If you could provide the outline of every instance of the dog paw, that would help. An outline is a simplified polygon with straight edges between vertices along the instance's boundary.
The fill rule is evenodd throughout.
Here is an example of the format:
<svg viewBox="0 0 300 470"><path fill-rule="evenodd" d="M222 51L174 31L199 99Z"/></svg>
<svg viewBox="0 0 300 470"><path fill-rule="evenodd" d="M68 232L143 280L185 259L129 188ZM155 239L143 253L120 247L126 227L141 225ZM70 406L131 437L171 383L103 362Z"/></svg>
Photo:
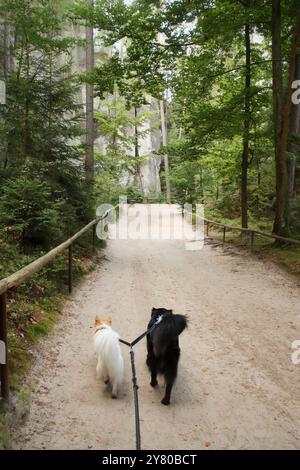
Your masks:
<svg viewBox="0 0 300 470"><path fill-rule="evenodd" d="M105 379L104 381L104 385L105 383L106 385L109 383L109 379Z"/></svg>
<svg viewBox="0 0 300 470"><path fill-rule="evenodd" d="M170 404L170 400L168 398L164 397L161 401L162 404L167 406L168 405Z"/></svg>
<svg viewBox="0 0 300 470"><path fill-rule="evenodd" d="M112 399L117 399L118 398L116 394L113 394L111 395Z"/></svg>
<svg viewBox="0 0 300 470"><path fill-rule="evenodd" d="M153 387L156 387L158 384L157 380L151 380L150 384L152 388Z"/></svg>

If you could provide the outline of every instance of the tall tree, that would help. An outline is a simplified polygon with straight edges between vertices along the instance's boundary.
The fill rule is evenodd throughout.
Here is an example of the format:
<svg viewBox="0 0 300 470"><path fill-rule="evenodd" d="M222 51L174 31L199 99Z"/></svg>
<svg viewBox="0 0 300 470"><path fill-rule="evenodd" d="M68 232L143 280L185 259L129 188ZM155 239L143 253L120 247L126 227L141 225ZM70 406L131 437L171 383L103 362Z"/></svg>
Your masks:
<svg viewBox="0 0 300 470"><path fill-rule="evenodd" d="M251 73L251 49L250 32L249 17L247 23L244 27L245 55L245 82L244 115L243 147L242 157L241 186L241 222L243 228L248 228L248 177L249 155L250 128L251 114ZM250 0L246 0L245 6L249 11L250 4ZM247 13L249 15L248 10Z"/></svg>
<svg viewBox="0 0 300 470"><path fill-rule="evenodd" d="M289 128L289 138L287 146L288 158L288 209L289 221L291 221L291 216L292 204L294 200L295 196L296 182L296 157L299 146L298 142L296 142L296 138L299 137L300 127L300 103L298 104L292 104L291 114ZM295 65L295 71L294 80L300 80L300 47L296 50Z"/></svg>
<svg viewBox="0 0 300 470"><path fill-rule="evenodd" d="M297 49L300 37L300 11L298 10L295 23L293 27L290 48L287 88L286 96L284 98L283 87L282 58L281 49L281 0L272 0L272 48L273 70L273 98L275 138L276 181L276 209L274 225L273 229L275 233L289 235L289 209L288 196L289 192L288 185L288 158L287 153L288 137L291 124L290 122L292 107L292 83L295 77Z"/></svg>
<svg viewBox="0 0 300 470"><path fill-rule="evenodd" d="M165 173L166 189L166 199L168 204L171 204L172 201L171 194L170 178L169 173L169 159L167 147L168 146L167 129L166 117L165 108L165 104L164 100L160 100L160 112L161 124L162 138L162 142L164 149L164 169Z"/></svg>
<svg viewBox="0 0 300 470"><path fill-rule="evenodd" d="M3 45L4 55L3 53L4 77L6 78L8 77L13 65L12 63L11 46L11 39L12 41L11 32L11 28L7 21L6 21L4 17L4 28L3 37L4 37L3 41Z"/></svg>
<svg viewBox="0 0 300 470"><path fill-rule="evenodd" d="M281 0L272 0L272 56L273 90L273 107L274 137L275 160L276 168L276 211L273 229L275 233L280 234L285 230L286 224L285 216L287 196L287 170L285 154L281 154L280 147L280 142L282 129L283 109L283 82L282 59L281 26Z"/></svg>
<svg viewBox="0 0 300 470"><path fill-rule="evenodd" d="M95 137L94 120L94 87L92 83L87 83L86 86L86 145L85 164L86 180L88 188L91 189L93 185L94 177L94 141ZM92 72L94 65L94 31L92 25L87 24L86 29L86 72L88 73ZM88 0L88 1L93 9L94 4L94 0Z"/></svg>

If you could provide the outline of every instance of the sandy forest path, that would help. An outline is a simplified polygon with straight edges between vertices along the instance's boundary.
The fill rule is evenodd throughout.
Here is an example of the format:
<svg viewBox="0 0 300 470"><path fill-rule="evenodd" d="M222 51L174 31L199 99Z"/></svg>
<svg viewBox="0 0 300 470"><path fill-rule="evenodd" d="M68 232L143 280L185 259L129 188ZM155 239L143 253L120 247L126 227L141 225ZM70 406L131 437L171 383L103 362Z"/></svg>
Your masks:
<svg viewBox="0 0 300 470"><path fill-rule="evenodd" d="M14 435L16 449L133 449L135 445L134 414L129 353L126 346L122 346L125 361L126 375L119 400L112 400L105 387L95 376L95 359L93 351L93 322L96 314L112 315L114 327L124 339L132 339L145 330L152 306L173 308L175 313L186 313L189 317L189 327L181 336L182 353L177 381L174 388L171 405L167 408L160 404L163 392L161 381L158 390L151 389L149 375L145 365L146 345L145 340L135 347L139 391L142 438L142 449L203 449L300 448L300 367L291 363L291 343L300 337L300 289L296 281L272 265L254 258L246 253L240 254L207 242L201 251L185 251L183 241L139 241L110 241L97 269L89 275L68 301L63 315L55 330L38 349L34 366L27 381L36 384L32 397L31 413L25 425L17 430Z"/></svg>

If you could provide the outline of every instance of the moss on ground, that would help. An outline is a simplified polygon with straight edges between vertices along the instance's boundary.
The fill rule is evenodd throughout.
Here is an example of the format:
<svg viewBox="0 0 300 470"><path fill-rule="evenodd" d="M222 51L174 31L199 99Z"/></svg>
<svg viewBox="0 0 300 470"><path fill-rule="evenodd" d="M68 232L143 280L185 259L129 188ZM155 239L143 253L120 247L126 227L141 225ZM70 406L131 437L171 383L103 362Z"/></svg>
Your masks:
<svg viewBox="0 0 300 470"><path fill-rule="evenodd" d="M0 450L3 450L8 449L11 447L11 443L9 430L6 419L6 415L5 410L4 411L2 404L0 407Z"/></svg>

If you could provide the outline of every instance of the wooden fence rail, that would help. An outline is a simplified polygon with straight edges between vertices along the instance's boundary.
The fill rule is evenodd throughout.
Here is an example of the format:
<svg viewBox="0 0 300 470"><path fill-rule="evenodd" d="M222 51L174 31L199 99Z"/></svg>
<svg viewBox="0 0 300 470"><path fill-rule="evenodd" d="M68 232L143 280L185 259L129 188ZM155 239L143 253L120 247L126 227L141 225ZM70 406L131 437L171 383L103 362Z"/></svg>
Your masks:
<svg viewBox="0 0 300 470"><path fill-rule="evenodd" d="M1 280L0 281L0 339L4 344L5 357L0 366L1 391L0 395L4 400L8 399L9 393L8 366L7 321L7 291L12 288L16 287L30 279L33 275L41 270L41 269L52 261L65 250L68 249L68 287L70 294L72 291L72 281L73 243L91 228L93 229L92 234L92 241L93 247L95 250L96 234L96 225L107 217L111 211L115 210L118 206L115 207L108 210L100 217L93 220L70 238L44 255L13 274Z"/></svg>

